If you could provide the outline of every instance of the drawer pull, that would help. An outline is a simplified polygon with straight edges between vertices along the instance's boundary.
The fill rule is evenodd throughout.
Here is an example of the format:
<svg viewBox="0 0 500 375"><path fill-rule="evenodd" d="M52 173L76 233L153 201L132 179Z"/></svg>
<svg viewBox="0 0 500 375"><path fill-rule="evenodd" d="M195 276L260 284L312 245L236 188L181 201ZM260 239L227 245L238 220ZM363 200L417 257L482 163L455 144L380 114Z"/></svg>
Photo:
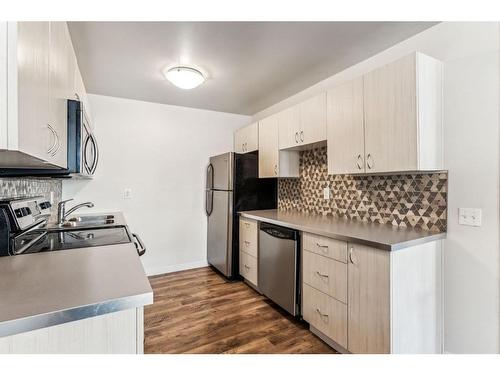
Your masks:
<svg viewBox="0 0 500 375"><path fill-rule="evenodd" d="M244 222L244 223L246 227L250 227L250 223L246 222Z"/></svg>
<svg viewBox="0 0 500 375"><path fill-rule="evenodd" d="M329 315L327 314L322 313L320 309L318 308L316 308L316 312L322 317L328 318Z"/></svg>
<svg viewBox="0 0 500 375"><path fill-rule="evenodd" d="M246 264L244 264L244 267L247 269L251 269L249 268L251 267Z"/></svg>
<svg viewBox="0 0 500 375"><path fill-rule="evenodd" d="M354 248L352 246L349 250L349 261L353 264L355 265L356 264L356 260L354 252Z"/></svg>
<svg viewBox="0 0 500 375"><path fill-rule="evenodd" d="M247 246L250 245L250 242L245 240L244 242Z"/></svg>
<svg viewBox="0 0 500 375"><path fill-rule="evenodd" d="M318 248L327 249L330 247L327 245L322 245L318 243L316 243L316 245Z"/></svg>
<svg viewBox="0 0 500 375"><path fill-rule="evenodd" d="M329 278L329 275L320 273L319 271L316 271L316 274L321 277L324 278Z"/></svg>

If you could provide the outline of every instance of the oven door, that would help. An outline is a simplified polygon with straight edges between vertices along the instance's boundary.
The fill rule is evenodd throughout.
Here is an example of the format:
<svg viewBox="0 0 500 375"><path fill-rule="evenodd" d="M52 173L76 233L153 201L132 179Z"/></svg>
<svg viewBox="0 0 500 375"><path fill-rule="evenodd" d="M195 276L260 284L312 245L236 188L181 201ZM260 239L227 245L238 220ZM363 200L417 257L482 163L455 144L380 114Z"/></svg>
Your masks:
<svg viewBox="0 0 500 375"><path fill-rule="evenodd" d="M80 172L82 175L90 177L94 175L98 164L99 158L99 154L98 145L85 112L82 109L81 128L81 135Z"/></svg>

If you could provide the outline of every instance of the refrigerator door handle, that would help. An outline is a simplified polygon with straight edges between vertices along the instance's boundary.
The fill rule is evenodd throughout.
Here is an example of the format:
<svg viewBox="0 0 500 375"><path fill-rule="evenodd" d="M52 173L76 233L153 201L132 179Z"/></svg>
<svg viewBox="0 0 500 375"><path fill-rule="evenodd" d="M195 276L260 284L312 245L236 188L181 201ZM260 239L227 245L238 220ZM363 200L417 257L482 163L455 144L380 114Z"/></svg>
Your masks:
<svg viewBox="0 0 500 375"><path fill-rule="evenodd" d="M206 193L206 212L207 216L210 216L212 214L213 210L213 190L207 190Z"/></svg>
<svg viewBox="0 0 500 375"><path fill-rule="evenodd" d="M213 189L214 179L214 168L212 164L210 163L207 168L207 183L206 190L210 190Z"/></svg>

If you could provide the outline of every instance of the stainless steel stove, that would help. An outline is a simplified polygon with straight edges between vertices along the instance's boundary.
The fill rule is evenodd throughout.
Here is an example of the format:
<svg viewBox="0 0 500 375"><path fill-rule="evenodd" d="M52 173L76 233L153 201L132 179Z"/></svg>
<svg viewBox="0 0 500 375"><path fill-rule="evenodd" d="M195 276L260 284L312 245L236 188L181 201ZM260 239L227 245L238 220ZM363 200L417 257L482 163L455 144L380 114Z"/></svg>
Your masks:
<svg viewBox="0 0 500 375"><path fill-rule="evenodd" d="M145 252L144 246L136 234L130 233L126 225L112 225L113 220L107 220L105 226L98 226L90 225L86 227L73 228L48 226L47 222L51 211L51 204L42 197L15 197L0 199L0 256L16 255L52 251L127 243L134 242L140 256Z"/></svg>

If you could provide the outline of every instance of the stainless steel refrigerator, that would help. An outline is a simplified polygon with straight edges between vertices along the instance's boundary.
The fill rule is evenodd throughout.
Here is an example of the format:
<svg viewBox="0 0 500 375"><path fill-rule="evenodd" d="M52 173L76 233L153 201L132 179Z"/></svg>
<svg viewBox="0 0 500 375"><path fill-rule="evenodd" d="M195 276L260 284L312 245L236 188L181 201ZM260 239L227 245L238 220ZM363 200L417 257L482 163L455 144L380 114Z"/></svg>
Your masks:
<svg viewBox="0 0 500 375"><path fill-rule="evenodd" d="M239 217L237 213L240 211L277 208L277 179L273 178L258 179L258 152L243 154L229 153L211 157L206 172L206 212L208 221L207 226L208 230L207 237L207 262L229 278L236 278L239 274Z"/></svg>

